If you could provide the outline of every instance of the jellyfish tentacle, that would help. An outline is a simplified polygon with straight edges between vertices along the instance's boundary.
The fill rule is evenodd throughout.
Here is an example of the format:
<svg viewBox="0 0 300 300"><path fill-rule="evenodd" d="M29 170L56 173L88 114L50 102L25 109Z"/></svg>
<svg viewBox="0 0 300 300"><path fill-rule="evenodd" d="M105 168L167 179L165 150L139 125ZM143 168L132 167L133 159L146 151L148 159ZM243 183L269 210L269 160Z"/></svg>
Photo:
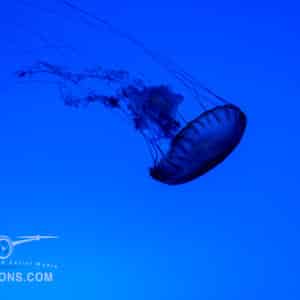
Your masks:
<svg viewBox="0 0 300 300"><path fill-rule="evenodd" d="M26 33L29 32L39 40L40 40L42 44L41 48L54 49L61 57L65 58L70 55L70 50L72 54L74 54L78 51L71 45L67 45L64 41L59 42L57 40L56 43L52 37L50 42L49 38L48 40L46 33L43 33L29 26L27 26L27 24L23 22L22 24L16 19L14 19L14 21L12 25L16 28L22 32ZM28 6L33 9L37 9L50 15L57 16L59 12L55 12L45 6L41 6L40 4L26 0L18 0L13 2L17 5ZM65 49L69 52L67 53L66 53L61 50ZM34 51L32 50L28 50L29 52Z"/></svg>
<svg viewBox="0 0 300 300"><path fill-rule="evenodd" d="M197 99L201 99L201 92L205 92L209 94L223 103L228 103L228 101L223 98L219 96L210 89L206 87L197 79L187 72L181 67L176 63L156 52L150 49L141 41L136 38L130 34L121 30L117 27L113 26L110 22L91 13L85 10L71 2L67 0L59 0L68 7L97 22L107 27L108 30L112 33L131 42L133 44L139 48L155 62L163 67L185 86L185 87L193 92ZM200 100L199 103L204 111L208 108Z"/></svg>
<svg viewBox="0 0 300 300"><path fill-rule="evenodd" d="M205 103L203 94L205 93L225 104L229 103L227 100L219 96L193 76L187 72L180 66L169 58L165 57L161 54L154 51L150 49L141 41L136 38L132 35L128 33L123 31L106 20L90 12L67 0L57 0L62 4L72 10L81 14L85 18L80 20L90 26L95 26L95 23L92 23L92 21L102 26L106 27L108 31L122 38L127 40L140 49L155 62L159 65L165 69L180 82L181 82L184 87L193 93L193 94L198 101L203 111L207 109L207 106L203 103ZM48 14L57 15L59 14L59 12L42 6L27 0L17 0L38 9L46 11ZM206 101L212 101L212 99L206 99Z"/></svg>

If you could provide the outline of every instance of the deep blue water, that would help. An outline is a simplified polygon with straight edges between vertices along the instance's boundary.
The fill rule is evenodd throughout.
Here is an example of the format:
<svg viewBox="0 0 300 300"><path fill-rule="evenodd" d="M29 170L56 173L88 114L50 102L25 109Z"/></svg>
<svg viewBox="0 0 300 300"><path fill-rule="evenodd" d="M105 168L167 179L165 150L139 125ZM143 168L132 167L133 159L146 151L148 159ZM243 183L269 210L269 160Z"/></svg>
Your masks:
<svg viewBox="0 0 300 300"><path fill-rule="evenodd" d="M97 106L81 110L68 109L63 105L55 88L38 84L15 84L9 74L41 57L77 68L99 64L114 67L122 66L154 83L170 82L175 89L181 86L130 43L112 36L103 28L82 23L80 16L49 0L40 3L49 9L48 13L28 5L23 6L12 0L1 5L1 50L0 165L1 235L55 234L61 236L58 241L31 244L18 249L16 256L55 262L61 266L53 284L0 284L0 297L11 299L174 299L245 299L300 299L299 282L300 253L299 189L299 91L300 46L299 3L288 0L283 3L256 0L246 3L235 1L129 1L76 1L79 5L108 20L125 31L133 34L151 48L170 57L217 92L242 108L247 114L249 123L246 134L237 150L222 164L206 175L190 183L175 187L165 186L150 179L147 169L151 163L143 141L120 116ZM52 9L57 9L58 14L51 14Z"/></svg>

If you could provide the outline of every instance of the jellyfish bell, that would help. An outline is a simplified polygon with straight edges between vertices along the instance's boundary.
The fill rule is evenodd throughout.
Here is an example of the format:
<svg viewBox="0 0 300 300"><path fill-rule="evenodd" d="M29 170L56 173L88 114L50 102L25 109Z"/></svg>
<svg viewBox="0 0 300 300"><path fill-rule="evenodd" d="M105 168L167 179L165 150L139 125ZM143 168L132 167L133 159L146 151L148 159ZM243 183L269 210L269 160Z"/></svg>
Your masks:
<svg viewBox="0 0 300 300"><path fill-rule="evenodd" d="M65 105L78 108L99 102L107 108L120 111L130 120L133 127L145 140L153 162L149 171L152 178L162 183L173 185L186 183L206 173L224 161L238 145L246 128L246 116L240 108L219 96L209 89L171 60L149 49L140 41L110 24L110 23L78 7L69 1L60 1L70 9L76 12L86 21L97 26L104 26L111 33L130 42L141 50L157 64L164 69L185 88L186 93L180 93L171 86L163 83L159 85L150 85L140 78L133 77L129 71L125 70L105 69L101 66L74 71L47 61L40 61L16 73L17 77L22 80L39 76L54 78ZM194 101L197 105L197 111L195 116L191 117L182 112L183 105L189 105L190 101ZM103 87L104 83L109 89Z"/></svg>
<svg viewBox="0 0 300 300"><path fill-rule="evenodd" d="M227 104L205 111L193 120L188 122L171 141L168 151L154 165L150 170L151 177L161 182L172 185L182 184L192 180L204 174L222 162L234 149L239 143L242 137L246 127L246 116L239 108L231 104Z"/></svg>

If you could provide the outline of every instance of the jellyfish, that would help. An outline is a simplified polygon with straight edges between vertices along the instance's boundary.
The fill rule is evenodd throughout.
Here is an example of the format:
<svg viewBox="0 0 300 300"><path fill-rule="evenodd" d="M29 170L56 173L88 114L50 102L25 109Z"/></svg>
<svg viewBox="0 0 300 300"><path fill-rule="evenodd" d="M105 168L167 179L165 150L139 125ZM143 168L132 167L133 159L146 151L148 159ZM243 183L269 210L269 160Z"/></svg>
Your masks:
<svg viewBox="0 0 300 300"><path fill-rule="evenodd" d="M149 169L150 176L155 180L168 185L177 185L189 182L203 175L223 162L239 144L245 132L247 120L245 113L237 106L219 96L200 82L176 63L147 47L139 40L109 23L109 22L81 8L69 1L60 1L69 9L75 11L87 22L105 27L111 33L132 43L172 76L187 90L191 93L192 97L188 98L168 84L150 85L141 78L133 76L129 71L120 69L108 69L101 66L95 66L79 70L75 70L43 60L34 63L17 71L16 76L21 80L29 79L30 80L51 78L58 88L64 104L69 107L79 108L99 103L109 109L121 112L129 119L133 128L144 138L152 160L152 164ZM191 99L197 103L198 109L197 115L191 119L187 118L181 111L182 105Z"/></svg>

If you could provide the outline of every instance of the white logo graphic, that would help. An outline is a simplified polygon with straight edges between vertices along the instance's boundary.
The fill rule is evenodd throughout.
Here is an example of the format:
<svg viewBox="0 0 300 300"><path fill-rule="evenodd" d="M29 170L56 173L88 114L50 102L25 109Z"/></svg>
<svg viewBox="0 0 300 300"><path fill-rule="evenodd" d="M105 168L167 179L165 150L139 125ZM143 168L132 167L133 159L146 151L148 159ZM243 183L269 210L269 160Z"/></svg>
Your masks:
<svg viewBox="0 0 300 300"><path fill-rule="evenodd" d="M0 236L0 260L5 260L9 258L13 253L15 247L19 245L36 241L38 241L46 239L58 239L58 237L56 236L48 236L34 235L32 236L21 236L17 237L17 240L13 241L10 237L6 236Z"/></svg>

